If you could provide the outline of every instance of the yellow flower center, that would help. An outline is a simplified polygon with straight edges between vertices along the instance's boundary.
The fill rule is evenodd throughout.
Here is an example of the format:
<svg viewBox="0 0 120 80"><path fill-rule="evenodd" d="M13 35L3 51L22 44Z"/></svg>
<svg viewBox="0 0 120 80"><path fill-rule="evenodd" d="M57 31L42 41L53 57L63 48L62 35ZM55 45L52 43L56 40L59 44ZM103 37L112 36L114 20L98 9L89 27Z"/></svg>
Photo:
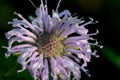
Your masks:
<svg viewBox="0 0 120 80"><path fill-rule="evenodd" d="M38 40L39 46L38 51L41 55L42 53L44 57L47 58L51 57L60 56L64 55L64 52L65 48L63 44L61 39L57 36L54 34L50 34L52 35L45 33L44 33L38 38L39 42Z"/></svg>

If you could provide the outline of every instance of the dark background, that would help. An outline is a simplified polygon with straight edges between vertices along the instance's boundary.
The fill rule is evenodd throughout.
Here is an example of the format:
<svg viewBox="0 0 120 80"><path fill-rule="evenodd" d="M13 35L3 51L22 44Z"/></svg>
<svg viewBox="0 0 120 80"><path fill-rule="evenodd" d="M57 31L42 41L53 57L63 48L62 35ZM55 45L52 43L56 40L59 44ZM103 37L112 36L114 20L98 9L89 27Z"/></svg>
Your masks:
<svg viewBox="0 0 120 80"><path fill-rule="evenodd" d="M90 17L95 18L93 19L100 22L97 24L86 26L86 28L90 29L90 32L95 32L96 28L97 29L99 30L99 34L96 36L95 36L98 40L99 44L104 46L102 50L99 50L98 48L98 54L101 56L98 58L92 57L91 63L90 61L88 64L87 69L89 69L91 76L92 74L91 78L87 76L83 71L82 74L82 79L80 80L120 80L120 36L120 0L62 0L62 2L60 6L59 11L62 11L66 9L70 10L71 13L77 15L79 18L84 16L87 21L87 17ZM11 19L18 16L13 15L14 11L19 13L23 15L27 20L29 15L35 16L35 9L29 1L30 0L0 0L0 46L7 46L7 41L4 35L4 33L12 29L12 26L7 24L7 22L13 20ZM0 80L33 80L30 75L29 72L25 71L21 73L16 73L17 70L20 69L20 65L16 63L16 58L18 57L13 56L9 58L6 59L4 55L5 51L7 51L1 48L0 49ZM57 4L58 0L47 0L48 2L49 14L53 13L52 12L52 9L55 9ZM33 2L38 8L41 0L33 0Z"/></svg>

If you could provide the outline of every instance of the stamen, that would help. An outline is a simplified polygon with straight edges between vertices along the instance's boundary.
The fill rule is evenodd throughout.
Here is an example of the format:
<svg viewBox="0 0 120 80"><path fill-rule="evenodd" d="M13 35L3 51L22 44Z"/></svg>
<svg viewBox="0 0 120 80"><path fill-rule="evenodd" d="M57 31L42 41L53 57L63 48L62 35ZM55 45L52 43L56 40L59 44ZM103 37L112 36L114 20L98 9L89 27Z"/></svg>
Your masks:
<svg viewBox="0 0 120 80"><path fill-rule="evenodd" d="M59 0L59 1L56 8L56 12L58 13L58 9L62 0Z"/></svg>
<svg viewBox="0 0 120 80"><path fill-rule="evenodd" d="M37 8L33 2L32 0L29 0L32 5L37 9Z"/></svg>

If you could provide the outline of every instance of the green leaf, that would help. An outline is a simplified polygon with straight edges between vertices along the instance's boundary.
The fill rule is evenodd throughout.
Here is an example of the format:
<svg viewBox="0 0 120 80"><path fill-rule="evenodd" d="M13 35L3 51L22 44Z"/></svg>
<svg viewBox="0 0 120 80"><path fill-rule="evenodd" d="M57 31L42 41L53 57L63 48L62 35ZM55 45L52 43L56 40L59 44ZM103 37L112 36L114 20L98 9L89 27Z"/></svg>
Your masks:
<svg viewBox="0 0 120 80"><path fill-rule="evenodd" d="M13 67L6 73L5 74L4 76L8 77L6 76L11 76L17 74L17 72L19 69L20 65L17 64Z"/></svg>
<svg viewBox="0 0 120 80"><path fill-rule="evenodd" d="M120 68L120 55L118 55L118 53L111 48L107 46L105 46L102 51L103 51L104 55L115 65L116 65L119 70Z"/></svg>
<svg viewBox="0 0 120 80"><path fill-rule="evenodd" d="M25 80L33 80L32 76L31 76L29 71L28 70L24 70L24 71L17 74L17 77L21 78Z"/></svg>

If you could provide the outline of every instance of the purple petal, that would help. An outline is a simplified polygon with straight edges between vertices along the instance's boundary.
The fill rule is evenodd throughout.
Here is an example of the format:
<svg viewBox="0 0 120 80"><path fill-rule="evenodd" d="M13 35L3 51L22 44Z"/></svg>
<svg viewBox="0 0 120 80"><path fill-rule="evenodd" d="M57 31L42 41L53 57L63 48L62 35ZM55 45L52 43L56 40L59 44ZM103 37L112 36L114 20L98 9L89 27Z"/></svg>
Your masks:
<svg viewBox="0 0 120 80"><path fill-rule="evenodd" d="M71 52L75 54L81 59L86 59L84 60L88 61L90 60L90 56L87 56L83 55L83 51L79 50L71 49L70 48L66 50L69 52ZM88 55L90 55L89 53Z"/></svg>
<svg viewBox="0 0 120 80"><path fill-rule="evenodd" d="M63 31L60 36L60 37L65 38L69 37L67 36L75 32L76 29L75 28L73 24L72 27Z"/></svg>
<svg viewBox="0 0 120 80"><path fill-rule="evenodd" d="M77 62L79 63L80 59L79 59L71 54L64 54L67 56L71 58Z"/></svg>
<svg viewBox="0 0 120 80"><path fill-rule="evenodd" d="M32 56L30 58L29 56L29 60L30 62L34 61L39 54L38 52L33 52Z"/></svg>
<svg viewBox="0 0 120 80"><path fill-rule="evenodd" d="M97 23L92 21L94 21L92 17L91 19L89 16L90 21L86 22L87 23L82 24L82 26L86 26L87 25Z"/></svg>
<svg viewBox="0 0 120 80"><path fill-rule="evenodd" d="M60 23L57 29L57 34L59 34L65 30L69 29L73 27L76 29L77 28L73 26L77 23L79 23L79 20L77 19L73 19L73 18L69 20L62 20L64 21Z"/></svg>
<svg viewBox="0 0 120 80"><path fill-rule="evenodd" d="M26 29L21 26L21 30L20 28L16 28L8 32L7 31L6 37L9 39L14 36L21 35L26 35L31 37L35 39L37 39L36 35Z"/></svg>
<svg viewBox="0 0 120 80"><path fill-rule="evenodd" d="M58 79L57 76L58 72L59 74L59 69L58 71L56 60L52 57L51 57L50 61L51 67L52 72L51 70L51 75L53 78L53 80L57 80Z"/></svg>
<svg viewBox="0 0 120 80"><path fill-rule="evenodd" d="M64 10L63 12L59 13L60 18L61 17L64 16L63 19L65 19L71 16L71 14L69 10Z"/></svg>
<svg viewBox="0 0 120 80"><path fill-rule="evenodd" d="M35 40L33 38L27 37L21 35L17 35L17 37L14 37L10 39L8 43L9 45L10 48L14 42L26 42L35 43Z"/></svg>
<svg viewBox="0 0 120 80"><path fill-rule="evenodd" d="M49 76L48 64L48 60L46 58L44 61L44 68L41 76L42 78L42 80L48 80Z"/></svg>
<svg viewBox="0 0 120 80"><path fill-rule="evenodd" d="M59 62L60 65L63 66L66 71L69 77L71 73L69 72L71 72L70 69L69 70L65 64L64 66L63 59L63 58L58 56L56 57Z"/></svg>
<svg viewBox="0 0 120 80"><path fill-rule="evenodd" d="M64 44L75 43L81 40L85 40L88 39L88 36L78 36L74 37L70 37L66 39L65 38Z"/></svg>
<svg viewBox="0 0 120 80"><path fill-rule="evenodd" d="M29 71L30 71L32 76L33 76L35 80L37 79L37 73L38 71L42 72L43 66L43 54L42 54L37 58L39 59L35 58L37 59L34 59L34 61L31 61L29 67Z"/></svg>
<svg viewBox="0 0 120 80"><path fill-rule="evenodd" d="M22 45L18 45L11 48L10 50L16 50L21 49L35 47L33 45L29 44L20 44Z"/></svg>
<svg viewBox="0 0 120 80"><path fill-rule="evenodd" d="M79 69L80 69L80 66L76 63L72 61L72 60L67 57L63 56L62 59L63 57L63 65L67 67L73 74L74 75L74 79L79 80L81 76L80 75L81 73Z"/></svg>
<svg viewBox="0 0 120 80"><path fill-rule="evenodd" d="M24 52L19 56L17 60L19 64L20 63L21 64L23 68L22 69L22 70L17 71L20 72L26 69L27 65L28 62L30 62L26 60L33 54L33 52L37 49L35 48L31 48L29 52L29 50L26 50L26 52Z"/></svg>
<svg viewBox="0 0 120 80"><path fill-rule="evenodd" d="M67 72L65 68L58 62L60 62L59 59L56 58L57 64L57 66L59 70L61 79L64 80L66 80L70 78L70 76Z"/></svg>
<svg viewBox="0 0 120 80"><path fill-rule="evenodd" d="M37 27L35 27L29 22L20 14L15 13L17 16L18 14L18 18L19 16L22 20L15 19L15 22L14 19L12 23L14 27L20 27L18 26L22 25L26 28L28 28L32 30L38 34L40 33L38 32L42 32L38 29L35 28ZM20 23L15 23L18 22ZM17 21L16 22L16 20L17 20Z"/></svg>
<svg viewBox="0 0 120 80"><path fill-rule="evenodd" d="M88 29L87 29L82 25L80 26L76 25L77 29L76 28L76 33L78 33L80 35L87 35L88 31Z"/></svg>

